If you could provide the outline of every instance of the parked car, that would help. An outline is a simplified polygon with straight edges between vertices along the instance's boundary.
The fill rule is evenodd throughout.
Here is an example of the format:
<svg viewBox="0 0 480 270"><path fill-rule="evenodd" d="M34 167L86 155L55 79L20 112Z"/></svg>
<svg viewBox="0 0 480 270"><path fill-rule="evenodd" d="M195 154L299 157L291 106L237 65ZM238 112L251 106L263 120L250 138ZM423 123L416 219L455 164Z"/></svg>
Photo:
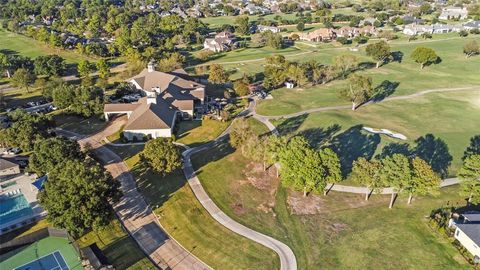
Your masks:
<svg viewBox="0 0 480 270"><path fill-rule="evenodd" d="M23 151L19 148L17 147L15 148L6 148L3 153L3 154L10 155L15 155L20 153L21 152Z"/></svg>

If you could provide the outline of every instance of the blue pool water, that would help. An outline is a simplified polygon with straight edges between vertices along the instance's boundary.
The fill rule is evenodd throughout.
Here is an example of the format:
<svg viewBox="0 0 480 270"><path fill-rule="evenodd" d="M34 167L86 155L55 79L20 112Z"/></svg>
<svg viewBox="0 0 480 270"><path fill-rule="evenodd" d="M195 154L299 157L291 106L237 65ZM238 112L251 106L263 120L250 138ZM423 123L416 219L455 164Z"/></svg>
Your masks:
<svg viewBox="0 0 480 270"><path fill-rule="evenodd" d="M5 224L19 218L26 217L32 215L33 211L23 194L20 194L9 197L0 196L0 224Z"/></svg>

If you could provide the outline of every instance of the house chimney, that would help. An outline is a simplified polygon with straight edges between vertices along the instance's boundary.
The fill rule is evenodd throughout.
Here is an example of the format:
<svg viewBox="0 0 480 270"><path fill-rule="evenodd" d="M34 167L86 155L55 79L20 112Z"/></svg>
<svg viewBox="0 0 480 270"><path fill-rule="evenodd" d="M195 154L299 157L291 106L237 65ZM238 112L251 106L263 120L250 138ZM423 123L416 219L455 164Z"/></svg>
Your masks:
<svg viewBox="0 0 480 270"><path fill-rule="evenodd" d="M147 96L147 104L157 104L157 95L155 92L155 94Z"/></svg>
<svg viewBox="0 0 480 270"><path fill-rule="evenodd" d="M155 63L154 59L151 59L147 65L148 72L152 72L155 71Z"/></svg>

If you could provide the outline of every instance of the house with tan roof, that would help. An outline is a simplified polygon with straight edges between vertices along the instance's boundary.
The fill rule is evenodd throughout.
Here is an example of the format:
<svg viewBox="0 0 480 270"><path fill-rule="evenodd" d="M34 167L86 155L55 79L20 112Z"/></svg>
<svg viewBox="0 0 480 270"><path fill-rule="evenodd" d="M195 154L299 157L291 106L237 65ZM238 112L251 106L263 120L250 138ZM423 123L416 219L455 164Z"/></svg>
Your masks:
<svg viewBox="0 0 480 270"><path fill-rule="evenodd" d="M204 49L206 49L215 52L219 52L226 51L232 49L235 45L236 38L235 35L229 32L224 31L224 32L217 33L214 38L206 38L203 45L204 45Z"/></svg>
<svg viewBox="0 0 480 270"><path fill-rule="evenodd" d="M293 33L298 35L300 40L315 42L321 42L334 40L336 38L336 34L334 30L330 28L320 28L313 31L305 33L301 32Z"/></svg>
<svg viewBox="0 0 480 270"><path fill-rule="evenodd" d="M107 122L112 115L122 114L126 114L128 119L123 131L124 137L130 140L142 140L145 136L153 138L162 137L171 137L176 122L183 119L192 119L197 112L202 112L205 98L205 86L194 81L188 80L188 76L184 70L176 70L170 73L159 72L154 69L154 65L151 61L147 68L129 80L134 86L142 92L143 96L138 102L121 104L121 103L104 104L104 114Z"/></svg>

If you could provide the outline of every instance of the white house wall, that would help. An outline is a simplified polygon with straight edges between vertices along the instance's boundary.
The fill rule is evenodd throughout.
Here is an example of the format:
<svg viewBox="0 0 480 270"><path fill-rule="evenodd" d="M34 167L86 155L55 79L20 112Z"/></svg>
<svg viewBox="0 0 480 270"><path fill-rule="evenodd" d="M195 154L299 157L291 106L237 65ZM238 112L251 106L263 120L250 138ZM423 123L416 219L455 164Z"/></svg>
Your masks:
<svg viewBox="0 0 480 270"><path fill-rule="evenodd" d="M473 242L465 233L458 228L457 228L455 232L455 238L470 252L473 256L477 256L480 257L480 247Z"/></svg>
<svg viewBox="0 0 480 270"><path fill-rule="evenodd" d="M125 130L123 131L124 137L131 141L135 136L137 140L141 140L146 136L151 136L151 138L167 137L171 137L172 135L172 130L168 128L164 129L154 129L134 130Z"/></svg>

